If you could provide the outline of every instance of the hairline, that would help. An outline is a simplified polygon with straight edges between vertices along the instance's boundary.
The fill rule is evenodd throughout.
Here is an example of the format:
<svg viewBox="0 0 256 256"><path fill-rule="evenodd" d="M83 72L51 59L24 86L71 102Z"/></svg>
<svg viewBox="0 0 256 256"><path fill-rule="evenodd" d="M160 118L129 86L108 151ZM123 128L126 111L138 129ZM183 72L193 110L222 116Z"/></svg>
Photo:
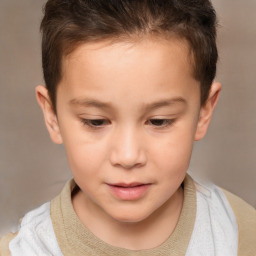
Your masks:
<svg viewBox="0 0 256 256"><path fill-rule="evenodd" d="M158 42L169 43L171 39L181 43L180 45L187 46L188 54L187 58L191 66L191 70L192 74L191 75L195 77L196 67L195 58L194 54L193 49L189 41L184 37L179 36L177 33L173 32L153 33L141 33L125 34L118 36L112 36L104 38L100 38L92 40L82 40L75 43L69 49L61 51L63 53L60 57L60 77L58 82L55 87L56 95L56 104L57 102L57 92L58 88L61 83L63 76L63 68L65 60L71 56L77 49L83 45L95 44L100 43L104 43L103 47L122 43L137 44L143 41L148 40Z"/></svg>

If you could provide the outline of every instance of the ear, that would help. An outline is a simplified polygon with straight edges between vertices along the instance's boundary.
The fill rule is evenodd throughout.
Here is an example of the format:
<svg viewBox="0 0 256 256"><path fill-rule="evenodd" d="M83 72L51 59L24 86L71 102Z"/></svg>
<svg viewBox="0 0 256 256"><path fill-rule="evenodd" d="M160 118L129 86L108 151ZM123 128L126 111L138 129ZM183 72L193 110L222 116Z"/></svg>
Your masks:
<svg viewBox="0 0 256 256"><path fill-rule="evenodd" d="M214 82L211 86L211 87L208 98L205 104L201 107L200 112L199 120L197 125L197 129L195 135L195 140L197 141L202 139L205 135L208 129L208 127L210 123L211 118L218 101L220 92L221 90L221 84L216 82Z"/></svg>
<svg viewBox="0 0 256 256"><path fill-rule="evenodd" d="M54 143L58 144L62 144L62 139L57 118L55 111L53 109L51 101L49 96L48 91L45 86L40 85L36 87L36 96L38 103L42 110L44 115L45 123L51 138Z"/></svg>

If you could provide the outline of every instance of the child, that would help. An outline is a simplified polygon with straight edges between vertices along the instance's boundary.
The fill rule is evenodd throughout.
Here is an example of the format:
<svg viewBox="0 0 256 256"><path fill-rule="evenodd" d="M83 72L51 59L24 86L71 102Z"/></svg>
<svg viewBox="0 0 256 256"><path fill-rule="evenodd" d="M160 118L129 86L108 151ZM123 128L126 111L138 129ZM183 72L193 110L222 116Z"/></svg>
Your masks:
<svg viewBox="0 0 256 256"><path fill-rule="evenodd" d="M240 199L214 185L194 181L187 173L194 141L202 139L206 132L222 86L214 81L218 56L216 46L216 19L214 10L209 0L140 0L110 0L47 0L41 28L43 34L42 45L43 69L46 86L37 86L36 93L38 102L43 112L47 128L54 143L64 144L70 168L74 179L68 182L58 197L25 215L18 233L5 235L0 242L0 255L120 255L219 255L224 256L256 254L256 220L255 209Z"/></svg>

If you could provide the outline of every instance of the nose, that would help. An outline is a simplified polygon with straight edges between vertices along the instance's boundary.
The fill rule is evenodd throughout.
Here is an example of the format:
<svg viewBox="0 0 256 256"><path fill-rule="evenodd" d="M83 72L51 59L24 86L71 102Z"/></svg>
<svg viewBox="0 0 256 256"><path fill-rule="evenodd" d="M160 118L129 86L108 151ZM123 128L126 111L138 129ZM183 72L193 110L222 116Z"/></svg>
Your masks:
<svg viewBox="0 0 256 256"><path fill-rule="evenodd" d="M145 148L144 148L142 136L140 136L136 129L129 129L125 128L127 129L123 129L120 131L115 133L115 136L112 141L112 149L110 153L110 161L113 166L116 166L121 167L125 169L131 169L141 167L145 165L147 160Z"/></svg>

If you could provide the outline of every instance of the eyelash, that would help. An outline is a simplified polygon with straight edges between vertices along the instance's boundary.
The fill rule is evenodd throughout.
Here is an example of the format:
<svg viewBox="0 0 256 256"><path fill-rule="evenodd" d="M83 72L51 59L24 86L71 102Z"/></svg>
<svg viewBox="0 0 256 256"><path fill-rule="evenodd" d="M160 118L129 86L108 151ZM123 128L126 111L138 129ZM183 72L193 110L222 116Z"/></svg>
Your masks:
<svg viewBox="0 0 256 256"><path fill-rule="evenodd" d="M175 119L166 119L157 118L153 119L149 119L146 123L147 125L151 125L155 127L153 128L166 128L172 125L175 121ZM105 119L81 119L83 125L85 125L89 127L90 128L94 129L98 129L103 127L111 123L107 120ZM160 125L159 123L160 121Z"/></svg>
<svg viewBox="0 0 256 256"><path fill-rule="evenodd" d="M165 119L157 118L155 119L150 119L146 122L150 125L152 125L158 128L166 128L172 125L175 121L175 119ZM155 123L155 124L152 123L156 122ZM159 123L160 121L160 125ZM156 125L157 124L159 125Z"/></svg>
<svg viewBox="0 0 256 256"><path fill-rule="evenodd" d="M107 124L110 124L108 123L110 122L105 119L81 119L81 120L83 124L84 125L85 125L93 129L96 129L101 128ZM94 121L94 125L93 123Z"/></svg>

